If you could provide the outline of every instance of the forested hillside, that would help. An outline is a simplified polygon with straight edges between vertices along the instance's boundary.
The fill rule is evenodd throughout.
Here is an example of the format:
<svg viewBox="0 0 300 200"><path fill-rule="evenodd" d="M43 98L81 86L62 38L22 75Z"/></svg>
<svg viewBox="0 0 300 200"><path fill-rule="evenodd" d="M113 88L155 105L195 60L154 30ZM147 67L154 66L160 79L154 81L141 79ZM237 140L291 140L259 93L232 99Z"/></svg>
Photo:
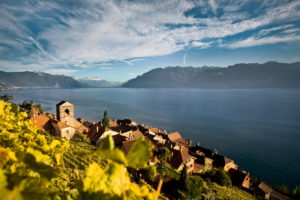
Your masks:
<svg viewBox="0 0 300 200"><path fill-rule="evenodd" d="M80 83L72 78L67 76L61 75L52 75L47 73L39 72L6 72L0 71L0 88L18 87L27 88L77 88L81 87Z"/></svg>
<svg viewBox="0 0 300 200"><path fill-rule="evenodd" d="M134 79L130 80L122 86L124 87L135 88L175 88L179 87L188 88L253 88L300 88L300 62L290 64L273 62L268 62L263 64L254 63L244 64L238 64L226 67L170 67L153 69Z"/></svg>

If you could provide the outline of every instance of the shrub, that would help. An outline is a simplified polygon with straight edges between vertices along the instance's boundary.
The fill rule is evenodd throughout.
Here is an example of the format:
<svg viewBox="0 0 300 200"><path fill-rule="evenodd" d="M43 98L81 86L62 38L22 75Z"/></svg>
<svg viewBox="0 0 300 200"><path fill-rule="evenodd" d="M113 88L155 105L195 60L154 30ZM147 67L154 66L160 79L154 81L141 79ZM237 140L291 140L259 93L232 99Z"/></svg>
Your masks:
<svg viewBox="0 0 300 200"><path fill-rule="evenodd" d="M231 186L232 184L231 180L228 174L223 170L220 170L216 171L216 172L214 176L214 181L220 185L223 186Z"/></svg>

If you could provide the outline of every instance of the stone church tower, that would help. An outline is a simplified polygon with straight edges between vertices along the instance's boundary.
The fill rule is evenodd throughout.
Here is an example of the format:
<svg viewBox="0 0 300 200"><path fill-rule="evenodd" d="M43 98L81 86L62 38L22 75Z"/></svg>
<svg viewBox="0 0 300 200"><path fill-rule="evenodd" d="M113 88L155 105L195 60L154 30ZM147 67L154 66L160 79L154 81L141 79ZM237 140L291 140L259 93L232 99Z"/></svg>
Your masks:
<svg viewBox="0 0 300 200"><path fill-rule="evenodd" d="M68 125L73 126L74 126L74 105L66 101L62 101L56 105L57 119L61 122Z"/></svg>

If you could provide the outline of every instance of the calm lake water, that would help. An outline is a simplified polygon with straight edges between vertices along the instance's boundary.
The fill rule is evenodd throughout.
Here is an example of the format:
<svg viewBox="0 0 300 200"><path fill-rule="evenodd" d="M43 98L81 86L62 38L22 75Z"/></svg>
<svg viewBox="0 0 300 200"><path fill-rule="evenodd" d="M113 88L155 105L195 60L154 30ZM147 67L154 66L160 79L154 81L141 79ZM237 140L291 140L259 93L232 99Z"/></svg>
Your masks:
<svg viewBox="0 0 300 200"><path fill-rule="evenodd" d="M292 188L300 184L300 90L279 89L265 90L224 90L202 89L126 89L122 88L104 89L47 89L11 91L7 93L15 96L14 102L20 103L24 100L32 100L43 105L46 110L55 113L55 105L62 100L69 101L75 105L75 115L93 121L100 121L106 108L111 118L124 118L128 117L138 122L168 130L180 132L183 137L192 140L194 145L199 140L201 145L212 149L216 148L220 154L226 155L237 163L241 169L249 171L251 176L256 176L268 182L278 184L284 184Z"/></svg>

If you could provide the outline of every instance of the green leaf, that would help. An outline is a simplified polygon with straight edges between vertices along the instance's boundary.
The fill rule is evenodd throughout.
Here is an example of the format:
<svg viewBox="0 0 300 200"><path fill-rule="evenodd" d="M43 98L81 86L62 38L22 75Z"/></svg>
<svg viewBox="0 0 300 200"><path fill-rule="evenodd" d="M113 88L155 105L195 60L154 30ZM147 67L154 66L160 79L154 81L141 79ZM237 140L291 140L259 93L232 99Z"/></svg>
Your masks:
<svg viewBox="0 0 300 200"><path fill-rule="evenodd" d="M101 143L99 148L97 149L102 150L112 150L114 147L114 141L111 135L107 135Z"/></svg>
<svg viewBox="0 0 300 200"><path fill-rule="evenodd" d="M152 146L150 141L145 140L145 138L143 137L141 137L134 143L129 152L127 156L128 166L134 168L144 168L147 166L147 162L151 159L152 155Z"/></svg>
<svg viewBox="0 0 300 200"><path fill-rule="evenodd" d="M111 160L120 164L122 164L126 166L127 166L127 160L124 154L121 150L114 148L116 149L109 150L99 151L98 154L99 155L103 158L107 160Z"/></svg>
<svg viewBox="0 0 300 200"><path fill-rule="evenodd" d="M116 148L114 148L114 142L111 135L108 135L103 141L98 149L97 148L96 154L100 155L101 157L105 159L114 161L120 164L125 164L123 165L127 166L127 161L125 156L123 152L120 150Z"/></svg>

